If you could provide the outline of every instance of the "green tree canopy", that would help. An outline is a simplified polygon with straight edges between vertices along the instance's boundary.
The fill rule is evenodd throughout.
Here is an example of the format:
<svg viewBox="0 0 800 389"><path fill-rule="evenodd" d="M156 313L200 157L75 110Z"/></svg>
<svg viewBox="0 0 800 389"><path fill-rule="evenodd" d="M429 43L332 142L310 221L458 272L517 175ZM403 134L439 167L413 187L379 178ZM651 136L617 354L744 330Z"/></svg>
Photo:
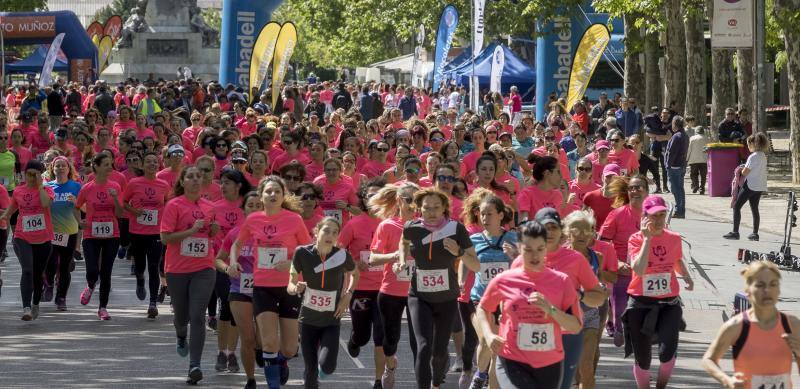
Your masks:
<svg viewBox="0 0 800 389"><path fill-rule="evenodd" d="M5 12L15 12L38 11L47 10L47 0L0 0L0 11Z"/></svg>

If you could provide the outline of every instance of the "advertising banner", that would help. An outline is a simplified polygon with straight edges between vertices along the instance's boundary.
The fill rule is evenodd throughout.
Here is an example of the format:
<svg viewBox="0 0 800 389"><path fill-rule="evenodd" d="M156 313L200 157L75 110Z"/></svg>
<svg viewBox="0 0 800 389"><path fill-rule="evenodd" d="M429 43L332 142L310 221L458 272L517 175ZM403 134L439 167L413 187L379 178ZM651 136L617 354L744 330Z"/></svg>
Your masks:
<svg viewBox="0 0 800 389"><path fill-rule="evenodd" d="M714 0L713 21L711 39L711 46L714 48L748 48L753 47L753 0Z"/></svg>
<svg viewBox="0 0 800 389"><path fill-rule="evenodd" d="M569 111L575 103L581 99L588 86L590 80L610 40L610 35L607 27L602 24L592 24L584 33L576 50L572 65L569 82L566 110Z"/></svg>
<svg viewBox="0 0 800 389"><path fill-rule="evenodd" d="M453 5L447 5L442 12L436 37L436 45L434 55L434 61L433 92L438 92L441 83L445 64L458 23L458 13L456 9Z"/></svg>
<svg viewBox="0 0 800 389"><path fill-rule="evenodd" d="M272 61L277 40L281 27L280 23L274 22L270 22L261 30L254 45L253 56L251 57L250 68L249 88L247 90L249 91L251 102L256 100L266 78L267 71Z"/></svg>
<svg viewBox="0 0 800 389"><path fill-rule="evenodd" d="M292 22L287 22L282 25L275 47L275 52L273 62L272 93L272 106L274 107L277 101L278 95L280 92L280 87L286 74L293 51L297 42L297 34L295 26Z"/></svg>
<svg viewBox="0 0 800 389"><path fill-rule="evenodd" d="M64 33L59 33L56 37L51 44L44 62L39 81L39 87L42 88L51 84L51 74L59 51L65 35Z"/></svg>

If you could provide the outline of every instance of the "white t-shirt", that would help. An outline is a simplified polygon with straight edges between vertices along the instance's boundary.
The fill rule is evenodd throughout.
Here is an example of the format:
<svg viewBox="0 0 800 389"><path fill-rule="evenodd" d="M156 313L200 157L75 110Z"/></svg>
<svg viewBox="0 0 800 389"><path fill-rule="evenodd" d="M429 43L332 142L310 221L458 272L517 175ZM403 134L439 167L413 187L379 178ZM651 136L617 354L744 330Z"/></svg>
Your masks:
<svg viewBox="0 0 800 389"><path fill-rule="evenodd" d="M753 191L760 191L764 192L767 191L767 158L763 152L758 151L751 154L748 158L745 165L750 171L745 178L745 181L749 189Z"/></svg>
<svg viewBox="0 0 800 389"><path fill-rule="evenodd" d="M459 92L455 91L450 93L449 98L449 102L448 107L451 108L456 108L456 110L459 106L460 96Z"/></svg>

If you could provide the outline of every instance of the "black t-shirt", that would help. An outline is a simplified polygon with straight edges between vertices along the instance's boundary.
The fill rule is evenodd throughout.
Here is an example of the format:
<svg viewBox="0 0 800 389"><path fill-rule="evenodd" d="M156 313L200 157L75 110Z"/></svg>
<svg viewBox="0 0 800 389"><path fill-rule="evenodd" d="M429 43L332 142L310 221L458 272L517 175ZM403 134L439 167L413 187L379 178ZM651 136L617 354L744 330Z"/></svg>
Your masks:
<svg viewBox="0 0 800 389"><path fill-rule="evenodd" d="M311 245L300 246L295 250L292 261L292 266L303 278L307 285L303 297L299 318L299 322L320 327L324 327L338 324L340 320L334 317L334 313L340 298L345 274L355 269L355 263L347 251L334 247L323 263L315 244Z"/></svg>
<svg viewBox="0 0 800 389"><path fill-rule="evenodd" d="M439 230L432 232L425 227L422 219L406 222L403 232L403 239L410 241L410 249L411 255L415 260L416 269L411 281L409 295L434 303L452 301L458 297L459 293L455 263L457 257L444 248L444 238L453 239L461 248L465 250L473 246L466 228L460 223L454 220L450 220Z"/></svg>

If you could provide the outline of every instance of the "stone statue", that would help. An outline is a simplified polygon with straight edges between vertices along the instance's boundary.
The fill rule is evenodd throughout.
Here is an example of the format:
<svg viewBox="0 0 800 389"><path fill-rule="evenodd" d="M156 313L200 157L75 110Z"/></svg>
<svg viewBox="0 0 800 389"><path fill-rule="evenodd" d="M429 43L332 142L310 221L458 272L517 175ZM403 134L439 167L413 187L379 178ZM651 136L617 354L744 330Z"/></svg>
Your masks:
<svg viewBox="0 0 800 389"><path fill-rule="evenodd" d="M122 33L117 46L119 48L132 47L132 42L133 34L143 32L148 30L148 25L144 17L144 8L135 7L131 10L131 14L124 24L122 29Z"/></svg>
<svg viewBox="0 0 800 389"><path fill-rule="evenodd" d="M190 16L190 23L193 31L202 33L203 47L218 47L218 40L219 32L208 25L203 18L200 8L196 6L192 6L189 8Z"/></svg>

